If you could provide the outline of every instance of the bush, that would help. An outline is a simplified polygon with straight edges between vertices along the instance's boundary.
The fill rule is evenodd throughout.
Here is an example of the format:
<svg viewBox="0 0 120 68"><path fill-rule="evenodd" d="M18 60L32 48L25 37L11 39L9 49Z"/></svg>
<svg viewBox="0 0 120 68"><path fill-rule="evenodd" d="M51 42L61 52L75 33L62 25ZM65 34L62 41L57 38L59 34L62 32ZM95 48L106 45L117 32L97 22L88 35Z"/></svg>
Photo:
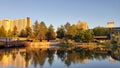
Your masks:
<svg viewBox="0 0 120 68"><path fill-rule="evenodd" d="M118 41L117 44L120 45L120 41Z"/></svg>
<svg viewBox="0 0 120 68"><path fill-rule="evenodd" d="M105 42L103 43L97 43L100 45L107 46L111 46L111 43L109 42Z"/></svg>
<svg viewBox="0 0 120 68"><path fill-rule="evenodd" d="M63 40L60 42L60 46L62 49L66 49L72 47L72 41L70 40Z"/></svg>

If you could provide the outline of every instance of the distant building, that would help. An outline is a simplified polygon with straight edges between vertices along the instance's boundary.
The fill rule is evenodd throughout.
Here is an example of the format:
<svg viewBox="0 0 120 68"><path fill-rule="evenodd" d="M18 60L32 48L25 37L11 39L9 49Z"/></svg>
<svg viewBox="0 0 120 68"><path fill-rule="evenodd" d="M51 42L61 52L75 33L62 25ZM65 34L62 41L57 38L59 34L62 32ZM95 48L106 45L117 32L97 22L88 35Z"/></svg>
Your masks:
<svg viewBox="0 0 120 68"><path fill-rule="evenodd" d="M113 28L114 26L114 22L109 22L107 23L108 27L109 28Z"/></svg>
<svg viewBox="0 0 120 68"><path fill-rule="evenodd" d="M21 30L26 28L27 27L31 27L31 21L29 17L25 18L17 19L11 20L6 18L2 20L0 20L0 27L3 26L4 27L6 31L11 30L11 32L16 25L18 32L22 31Z"/></svg>
<svg viewBox="0 0 120 68"><path fill-rule="evenodd" d="M82 28L83 30L87 30L88 28L88 24L89 23L85 22L78 21L77 26L78 28Z"/></svg>

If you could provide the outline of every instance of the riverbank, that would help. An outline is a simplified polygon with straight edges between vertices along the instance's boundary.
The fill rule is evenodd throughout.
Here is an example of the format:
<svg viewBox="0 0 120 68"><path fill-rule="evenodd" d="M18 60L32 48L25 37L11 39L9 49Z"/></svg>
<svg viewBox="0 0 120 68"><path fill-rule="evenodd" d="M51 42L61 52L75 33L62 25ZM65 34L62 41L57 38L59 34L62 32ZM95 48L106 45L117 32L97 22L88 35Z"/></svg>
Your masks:
<svg viewBox="0 0 120 68"><path fill-rule="evenodd" d="M46 49L57 50L55 49L59 50L57 49L63 50L67 50L80 49L78 48L83 49L89 50L104 51L109 51L115 46L111 45L105 45L94 43L82 43L67 41L68 42L63 41L63 42L49 41L50 42L46 41L41 41L43 42L36 41L30 42L32 41L19 41L21 40L17 41L7 42L8 43L4 42L0 43L0 44L4 44L3 43L5 44L0 46L1 50L3 48L12 48L19 47L17 48L22 47L26 47L30 49L35 49L33 48L37 49L38 48L42 49Z"/></svg>

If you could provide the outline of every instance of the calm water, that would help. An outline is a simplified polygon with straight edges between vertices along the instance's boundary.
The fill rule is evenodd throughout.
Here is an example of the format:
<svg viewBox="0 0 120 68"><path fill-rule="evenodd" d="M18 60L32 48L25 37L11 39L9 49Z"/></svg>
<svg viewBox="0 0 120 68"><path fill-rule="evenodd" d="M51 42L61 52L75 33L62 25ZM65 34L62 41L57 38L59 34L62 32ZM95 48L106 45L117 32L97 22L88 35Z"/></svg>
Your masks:
<svg viewBox="0 0 120 68"><path fill-rule="evenodd" d="M60 50L56 51L52 50L48 50L32 49L32 50L24 48L19 48L21 49L0 49L0 68L120 68L120 48L114 49L113 51L106 53L101 53L93 51L85 50L76 50L66 51Z"/></svg>

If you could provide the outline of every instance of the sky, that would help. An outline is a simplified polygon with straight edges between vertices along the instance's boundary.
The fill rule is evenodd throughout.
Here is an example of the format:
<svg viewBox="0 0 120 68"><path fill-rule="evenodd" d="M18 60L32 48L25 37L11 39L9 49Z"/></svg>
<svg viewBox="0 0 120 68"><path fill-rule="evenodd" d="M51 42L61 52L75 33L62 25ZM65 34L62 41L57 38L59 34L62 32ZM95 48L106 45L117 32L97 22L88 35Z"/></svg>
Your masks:
<svg viewBox="0 0 120 68"><path fill-rule="evenodd" d="M55 29L60 26L66 24L64 23L69 22L71 24L77 24L78 21L88 22L89 26L89 28L93 28L97 26L100 26L107 27L107 22L109 22L114 21L115 25L114 26L116 27L120 27L120 0L0 0L0 20L6 18L12 19L16 19L30 17L32 21L32 26L37 19L39 22L44 21L48 27L51 23L53 25Z"/></svg>

